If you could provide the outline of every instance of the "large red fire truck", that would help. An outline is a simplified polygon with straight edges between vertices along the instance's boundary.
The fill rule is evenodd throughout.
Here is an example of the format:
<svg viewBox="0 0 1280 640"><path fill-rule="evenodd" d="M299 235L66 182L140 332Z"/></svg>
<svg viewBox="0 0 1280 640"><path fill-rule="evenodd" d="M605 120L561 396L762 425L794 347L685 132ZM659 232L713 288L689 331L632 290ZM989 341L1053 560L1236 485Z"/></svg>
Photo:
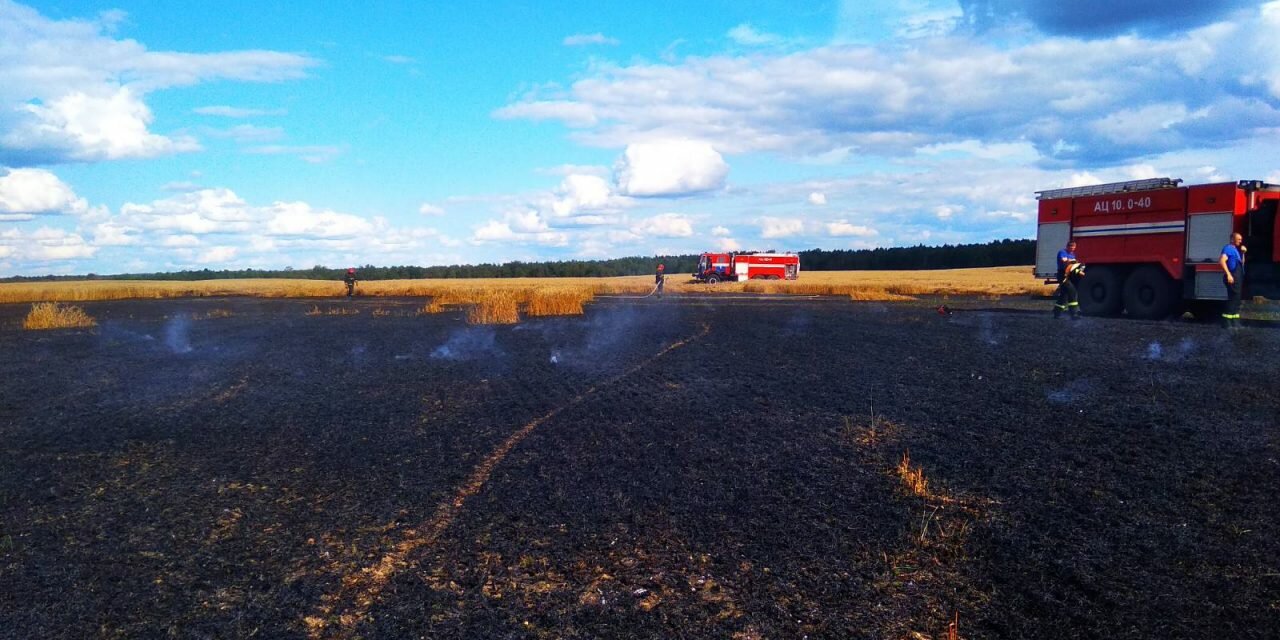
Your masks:
<svg viewBox="0 0 1280 640"><path fill-rule="evenodd" d="M1156 178L1036 192L1039 204L1035 276L1045 278L1056 277L1056 254L1070 240L1077 241L1077 258L1088 267L1080 289L1080 305L1085 314L1107 316L1126 312L1134 318L1155 319L1190 311L1197 316L1212 316L1227 294L1218 260L1233 231L1243 234L1247 250L1244 296L1276 297L1280 290L1280 227L1276 223L1280 186L1259 181L1247 181L1181 186L1181 179Z"/></svg>
<svg viewBox="0 0 1280 640"><path fill-rule="evenodd" d="M793 253L749 252L702 253L693 276L697 280L712 284L724 281L742 281L752 279L762 279L777 280L781 279L794 280L798 278L800 267L798 254Z"/></svg>

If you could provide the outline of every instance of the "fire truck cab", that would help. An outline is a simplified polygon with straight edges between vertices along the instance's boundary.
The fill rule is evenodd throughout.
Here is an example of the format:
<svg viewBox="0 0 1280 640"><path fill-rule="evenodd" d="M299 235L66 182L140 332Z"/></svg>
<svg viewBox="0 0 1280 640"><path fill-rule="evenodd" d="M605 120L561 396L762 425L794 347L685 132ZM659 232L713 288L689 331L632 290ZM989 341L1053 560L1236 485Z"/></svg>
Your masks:
<svg viewBox="0 0 1280 640"><path fill-rule="evenodd" d="M1199 318L1212 316L1227 296L1218 257L1234 232L1242 233L1247 249L1243 296L1277 297L1280 292L1280 225L1276 225L1280 186L1258 180L1182 186L1180 179L1156 178L1036 192L1039 203L1035 276L1045 278L1056 278L1056 253L1071 240L1077 241L1077 258L1088 266L1080 290L1080 308L1087 315L1114 316L1124 312L1134 318L1155 319L1190 311Z"/></svg>
<svg viewBox="0 0 1280 640"><path fill-rule="evenodd" d="M781 279L794 280L798 278L799 270L799 256L794 253L777 253L771 252L760 252L702 253L693 275L694 279L711 284L727 281L743 281L751 279L762 279L777 280Z"/></svg>

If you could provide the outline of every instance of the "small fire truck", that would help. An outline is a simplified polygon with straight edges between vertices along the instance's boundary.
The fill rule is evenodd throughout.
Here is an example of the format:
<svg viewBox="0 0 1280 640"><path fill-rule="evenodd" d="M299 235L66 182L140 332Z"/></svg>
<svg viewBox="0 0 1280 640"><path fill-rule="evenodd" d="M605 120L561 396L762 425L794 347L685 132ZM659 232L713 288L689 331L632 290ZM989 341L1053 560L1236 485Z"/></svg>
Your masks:
<svg viewBox="0 0 1280 640"><path fill-rule="evenodd" d="M798 253L756 252L745 252L713 253L702 253L693 276L696 280L712 284L725 281L743 281L753 279L780 280L794 280L798 278L800 267Z"/></svg>
<svg viewBox="0 0 1280 640"><path fill-rule="evenodd" d="M1212 317L1227 294L1218 258L1233 232L1242 233L1247 250L1243 295L1275 298L1280 292L1280 227L1276 223L1280 185L1249 181L1180 186L1181 179L1157 178L1036 192L1039 203L1035 275L1044 278L1056 278L1056 253L1071 240L1077 241L1077 258L1087 266L1080 288L1080 307L1087 315L1112 316L1125 312L1133 318L1158 319L1188 311L1201 318Z"/></svg>

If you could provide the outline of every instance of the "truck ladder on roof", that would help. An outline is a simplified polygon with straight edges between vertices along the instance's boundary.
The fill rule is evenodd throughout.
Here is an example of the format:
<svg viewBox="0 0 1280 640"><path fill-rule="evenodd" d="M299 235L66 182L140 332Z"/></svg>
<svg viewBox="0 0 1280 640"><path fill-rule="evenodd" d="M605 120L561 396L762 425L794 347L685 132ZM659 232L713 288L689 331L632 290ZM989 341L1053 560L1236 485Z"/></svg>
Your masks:
<svg viewBox="0 0 1280 640"><path fill-rule="evenodd" d="M1164 177L1102 184L1049 190L1036 192L1037 200L1089 196L1150 190L1176 187L1183 180Z"/></svg>

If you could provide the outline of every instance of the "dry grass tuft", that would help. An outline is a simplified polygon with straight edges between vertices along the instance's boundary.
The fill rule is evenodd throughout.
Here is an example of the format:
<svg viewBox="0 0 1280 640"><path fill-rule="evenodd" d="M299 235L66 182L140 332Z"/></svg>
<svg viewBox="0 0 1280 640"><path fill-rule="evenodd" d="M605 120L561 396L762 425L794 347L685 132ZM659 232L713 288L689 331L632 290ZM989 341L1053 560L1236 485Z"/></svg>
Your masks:
<svg viewBox="0 0 1280 640"><path fill-rule="evenodd" d="M79 328L96 326L97 322L81 308L76 306L64 306L57 302L45 302L34 304L24 320L23 325L24 329L33 330L43 330L63 328Z"/></svg>
<svg viewBox="0 0 1280 640"><path fill-rule="evenodd" d="M446 309L438 297L433 299L425 305L419 310L419 314L436 314L444 312Z"/></svg>
<svg viewBox="0 0 1280 640"><path fill-rule="evenodd" d="M924 476L922 468L918 466L912 468L908 451L904 451L903 457L896 468L897 474L901 480L904 487L910 491L914 495L927 498L931 496L928 489L928 480Z"/></svg>
<svg viewBox="0 0 1280 640"><path fill-rule="evenodd" d="M872 415L869 419L855 421L846 416L841 435L846 444L872 449L876 448L890 440L896 440L901 429L899 425L879 415Z"/></svg>
<svg viewBox="0 0 1280 640"><path fill-rule="evenodd" d="M567 288L565 289L537 289L532 291L527 303L526 312L530 317L547 316L582 315L584 311L584 305L594 299L594 293L584 288Z"/></svg>
<svg viewBox="0 0 1280 640"><path fill-rule="evenodd" d="M197 320L233 317L234 313L227 309L213 309L201 314L193 314L192 318Z"/></svg>
<svg viewBox="0 0 1280 640"><path fill-rule="evenodd" d="M331 316L355 315L361 313L358 309L342 307L329 307L322 309L317 305L313 305L313 307L304 314L308 316L318 316L322 315Z"/></svg>
<svg viewBox="0 0 1280 640"><path fill-rule="evenodd" d="M392 311L380 307L376 308L371 312L374 317L384 317L388 316L393 315Z"/></svg>
<svg viewBox="0 0 1280 640"><path fill-rule="evenodd" d="M469 324L514 324L519 322L519 314L520 296L514 291L483 291L473 298L467 312L467 320Z"/></svg>

